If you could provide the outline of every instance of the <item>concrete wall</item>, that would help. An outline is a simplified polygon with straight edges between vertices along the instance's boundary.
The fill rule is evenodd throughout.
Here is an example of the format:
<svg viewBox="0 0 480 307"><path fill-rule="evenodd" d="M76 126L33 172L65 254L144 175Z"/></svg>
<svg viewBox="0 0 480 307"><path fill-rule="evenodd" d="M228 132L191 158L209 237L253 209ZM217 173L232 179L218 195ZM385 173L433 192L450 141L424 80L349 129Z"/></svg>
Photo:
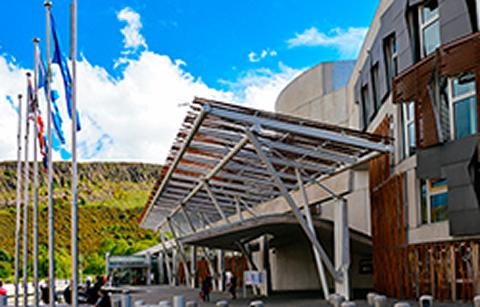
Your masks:
<svg viewBox="0 0 480 307"><path fill-rule="evenodd" d="M345 86L351 74L352 69L355 61L341 61L339 62L333 62L321 63L306 71L295 79L282 90L277 99L275 107L276 112L291 114L328 123L346 126L348 125L347 96L347 92Z"/></svg>

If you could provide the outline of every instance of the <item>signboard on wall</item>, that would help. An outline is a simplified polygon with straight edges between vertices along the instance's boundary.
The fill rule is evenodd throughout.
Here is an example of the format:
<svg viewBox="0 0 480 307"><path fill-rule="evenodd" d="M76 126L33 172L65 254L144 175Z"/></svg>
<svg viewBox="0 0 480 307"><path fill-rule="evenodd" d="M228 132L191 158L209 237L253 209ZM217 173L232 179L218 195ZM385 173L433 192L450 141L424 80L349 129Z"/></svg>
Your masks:
<svg viewBox="0 0 480 307"><path fill-rule="evenodd" d="M265 272L257 271L245 271L244 274L244 281L245 285L257 285L255 286L263 285L265 282L266 281L265 276Z"/></svg>

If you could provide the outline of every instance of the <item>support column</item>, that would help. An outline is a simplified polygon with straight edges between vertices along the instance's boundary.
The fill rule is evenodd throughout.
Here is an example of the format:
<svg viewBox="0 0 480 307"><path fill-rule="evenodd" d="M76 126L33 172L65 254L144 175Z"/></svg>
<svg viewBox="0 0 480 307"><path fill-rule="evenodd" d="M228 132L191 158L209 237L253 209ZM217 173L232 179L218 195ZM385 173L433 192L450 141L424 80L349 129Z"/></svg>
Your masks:
<svg viewBox="0 0 480 307"><path fill-rule="evenodd" d="M178 284L178 275L177 256L177 250L178 249L174 248L172 250L172 281L171 285L173 286L177 286Z"/></svg>
<svg viewBox="0 0 480 307"><path fill-rule="evenodd" d="M190 282L191 288L196 288L197 286L197 247L195 246L191 246L191 261L190 259L191 265L191 284Z"/></svg>
<svg viewBox="0 0 480 307"><path fill-rule="evenodd" d="M151 279L152 272L151 268L152 264L152 259L151 254L152 253L148 252L146 254L146 261L148 268L147 266L146 275L147 273L146 279L146 283L147 285L151 285L152 283L152 277Z"/></svg>
<svg viewBox="0 0 480 307"><path fill-rule="evenodd" d="M190 284L190 270L188 264L187 258L185 254L185 249L183 245L178 239L177 233L173 227L172 221L169 217L167 220L168 221L168 225L171 231L177 246L181 257L183 262L183 266L185 274L187 288Z"/></svg>
<svg viewBox="0 0 480 307"><path fill-rule="evenodd" d="M215 268L212 262L210 251L208 248L204 247L204 252L206 261L207 261L209 272L210 277L212 277L212 287L215 292L217 289L216 284L214 281L215 272Z"/></svg>
<svg viewBox="0 0 480 307"><path fill-rule="evenodd" d="M225 271L225 266L224 251L222 250L218 250L217 255L217 268L218 274L217 278L218 284L218 290L223 292L225 289L224 281Z"/></svg>
<svg viewBox="0 0 480 307"><path fill-rule="evenodd" d="M159 285L163 284L165 279L164 264L164 258L163 253L161 250L158 254L157 260L158 268L158 276L159 274L158 283Z"/></svg>
<svg viewBox="0 0 480 307"><path fill-rule="evenodd" d="M263 235L261 241L262 241L262 245L261 250L262 248L263 264L263 271L265 271L265 275L266 281L264 292L263 294L266 296L269 296L271 292L271 272L270 268L269 247L268 235Z"/></svg>
<svg viewBox="0 0 480 307"><path fill-rule="evenodd" d="M309 205L308 197L304 186L300 171L296 168L296 175L303 201L303 207L308 226L317 239L314 225L310 210ZM312 246L313 251L317 269L325 300L329 300L329 292L328 285L322 261L319 252Z"/></svg>
<svg viewBox="0 0 480 307"><path fill-rule="evenodd" d="M258 157L262 160L280 192L282 196L285 200L292 210L292 212L299 223L302 229L314 247L318 252L323 261L326 268L335 279L338 279L337 272L334 266L330 260L327 254L313 232L309 228L305 219L298 208L295 202L282 181L276 170L263 150L261 145L254 134L251 130L246 130L245 132L248 136L257 153Z"/></svg>
<svg viewBox="0 0 480 307"><path fill-rule="evenodd" d="M169 285L174 285L174 280L173 271L172 264L173 266L173 261L174 260L170 261L167 248L165 242L165 236L163 232L161 232L160 235L161 242L163 250L163 251L165 254L165 262L166 264L168 281Z"/></svg>
<svg viewBox="0 0 480 307"><path fill-rule="evenodd" d="M334 218L334 239L335 261L335 265L340 278L335 280L335 287L336 293L344 296L346 300L350 300L350 282L349 278L350 254L348 220L348 212L346 199L339 199L335 207Z"/></svg>

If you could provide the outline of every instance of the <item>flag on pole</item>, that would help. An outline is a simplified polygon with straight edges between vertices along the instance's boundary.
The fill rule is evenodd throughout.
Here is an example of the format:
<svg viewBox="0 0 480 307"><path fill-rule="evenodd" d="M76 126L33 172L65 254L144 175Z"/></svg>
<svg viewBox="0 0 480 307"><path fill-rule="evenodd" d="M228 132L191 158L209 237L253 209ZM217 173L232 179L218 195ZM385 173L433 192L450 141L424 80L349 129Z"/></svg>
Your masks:
<svg viewBox="0 0 480 307"><path fill-rule="evenodd" d="M57 101L60 96L56 90L51 89L51 94L50 100L53 106L52 113L52 120L54 129L56 136L62 145L66 143L64 134L62 129L62 125L63 121L59 111ZM39 89L43 88L46 99L48 94L47 89L46 83L47 83L46 71L44 63L40 55L39 56Z"/></svg>
<svg viewBox="0 0 480 307"><path fill-rule="evenodd" d="M52 62L58 65L62 76L65 89L65 93L67 104L68 113L70 118L72 118L71 86L72 80L71 76L66 59L61 52L60 47L59 41L55 27L55 23L54 19L53 14L50 14L51 25L51 29L53 38L54 46L54 51L53 55ZM77 125L76 130L80 132L81 128L78 110L75 110Z"/></svg>

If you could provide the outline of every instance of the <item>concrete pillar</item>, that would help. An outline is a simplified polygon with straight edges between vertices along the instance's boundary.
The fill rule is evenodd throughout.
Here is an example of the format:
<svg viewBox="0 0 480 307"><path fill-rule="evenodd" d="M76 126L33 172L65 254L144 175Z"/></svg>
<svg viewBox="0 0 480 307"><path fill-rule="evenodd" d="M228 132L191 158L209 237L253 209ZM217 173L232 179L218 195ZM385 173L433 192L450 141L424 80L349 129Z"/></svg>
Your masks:
<svg viewBox="0 0 480 307"><path fill-rule="evenodd" d="M171 284L172 286L176 286L178 282L178 276L177 257L177 250L174 248L172 251L172 280Z"/></svg>
<svg viewBox="0 0 480 307"><path fill-rule="evenodd" d="M475 296L473 302L474 300L474 307L480 307L480 295L476 295L478 296Z"/></svg>
<svg viewBox="0 0 480 307"><path fill-rule="evenodd" d="M218 290L223 292L225 289L224 284L225 266L224 251L222 250L218 250L217 257L217 268L218 274L217 278L218 282Z"/></svg>
<svg viewBox="0 0 480 307"><path fill-rule="evenodd" d="M340 280L335 280L335 291L346 298L346 300L350 300L350 291L351 293L349 274L350 258L350 254L348 220L348 213L347 202L343 199L339 199L335 206L334 215L334 239L335 261L335 266L340 273Z"/></svg>
<svg viewBox="0 0 480 307"><path fill-rule="evenodd" d="M197 247L195 246L191 246L191 261L190 259L191 265L191 283L190 283L192 288L196 288L197 286Z"/></svg>
<svg viewBox="0 0 480 307"><path fill-rule="evenodd" d="M121 299L121 306L124 307L131 307L132 305L132 299L129 290L124 290Z"/></svg>
<svg viewBox="0 0 480 307"><path fill-rule="evenodd" d="M271 272L270 267L269 246L268 237L267 235L263 235L261 239L261 248L260 246L262 258L262 269L265 273L266 282L263 291L262 295L268 296L271 292Z"/></svg>
<svg viewBox="0 0 480 307"><path fill-rule="evenodd" d="M336 294L331 294L329 297L329 303L334 307L341 307L341 305L345 300L345 299L342 295Z"/></svg>
<svg viewBox="0 0 480 307"><path fill-rule="evenodd" d="M164 258L163 253L161 250L158 254L158 255L157 259L159 280L158 284L163 284L165 279L164 264Z"/></svg>
<svg viewBox="0 0 480 307"><path fill-rule="evenodd" d="M433 304L433 297L430 295L422 295L419 299L419 306L422 307L431 307Z"/></svg>
<svg viewBox="0 0 480 307"><path fill-rule="evenodd" d="M185 300L184 296L180 295L178 295L173 297L173 307L185 307Z"/></svg>
<svg viewBox="0 0 480 307"><path fill-rule="evenodd" d="M228 301L224 300L220 301L219 300L216 304L217 307L228 307L229 305Z"/></svg>
<svg viewBox="0 0 480 307"><path fill-rule="evenodd" d="M374 306L374 300L377 295L377 293L373 292L371 292L367 294L367 304L370 306Z"/></svg>
<svg viewBox="0 0 480 307"><path fill-rule="evenodd" d="M146 275L146 281L147 285L151 285L152 283L152 277L151 279L152 271L152 259L151 254L152 253L148 252L146 254L146 262L147 266Z"/></svg>
<svg viewBox="0 0 480 307"><path fill-rule="evenodd" d="M387 305L387 297L383 295L376 295L374 299L374 307L386 307Z"/></svg>

